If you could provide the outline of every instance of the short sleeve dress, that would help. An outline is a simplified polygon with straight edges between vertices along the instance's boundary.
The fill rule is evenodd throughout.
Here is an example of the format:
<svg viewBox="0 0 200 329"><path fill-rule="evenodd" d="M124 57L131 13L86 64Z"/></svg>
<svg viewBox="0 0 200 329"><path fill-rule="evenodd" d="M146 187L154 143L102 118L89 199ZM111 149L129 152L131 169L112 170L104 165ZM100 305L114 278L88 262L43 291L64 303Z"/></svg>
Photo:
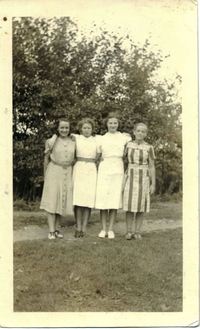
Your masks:
<svg viewBox="0 0 200 329"><path fill-rule="evenodd" d="M97 147L96 138L92 136L88 137L81 135L75 135L76 139L76 153L77 161L74 167L73 174L73 205L91 208L94 208L95 203L96 189L97 175L97 171L95 162L97 153Z"/></svg>
<svg viewBox="0 0 200 329"><path fill-rule="evenodd" d="M140 144L139 144L134 141L127 144L128 156L129 160L127 178L125 184L123 196L123 210L131 212L149 212L150 208L150 197L149 188L150 184L149 171L149 163L150 159L154 160L155 156L153 146L145 142Z"/></svg>
<svg viewBox="0 0 200 329"><path fill-rule="evenodd" d="M102 155L102 160L100 163L98 173L97 184L96 197L95 208L100 209L118 209L122 207L122 189L124 172L123 159L123 155L125 146L131 139L130 135L121 133L122 132L111 133L107 132L106 134L98 138L98 148Z"/></svg>
<svg viewBox="0 0 200 329"><path fill-rule="evenodd" d="M50 160L45 174L45 178L40 208L45 210L50 213L55 214L59 214L65 216L73 213L72 194L72 163L74 159L75 153L75 142L69 138L65 139L58 137L54 140L52 146L52 138L46 141L45 153L50 155Z"/></svg>

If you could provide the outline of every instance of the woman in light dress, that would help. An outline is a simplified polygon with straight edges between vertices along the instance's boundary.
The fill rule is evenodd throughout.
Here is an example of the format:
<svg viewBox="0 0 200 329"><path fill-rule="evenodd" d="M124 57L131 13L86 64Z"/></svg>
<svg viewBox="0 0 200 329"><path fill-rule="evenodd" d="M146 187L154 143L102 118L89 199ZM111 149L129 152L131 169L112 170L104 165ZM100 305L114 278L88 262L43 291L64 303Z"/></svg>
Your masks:
<svg viewBox="0 0 200 329"><path fill-rule="evenodd" d="M97 159L97 147L96 138L92 134L94 127L94 122L89 118L83 118L79 124L80 135L72 134L75 138L76 142L76 163L74 167L73 178L73 199L74 211L76 222L75 238L81 237L85 236L87 224L91 214L91 209L94 208L95 204L96 187L97 175L96 161Z"/></svg>
<svg viewBox="0 0 200 329"><path fill-rule="evenodd" d="M99 140L99 151L101 154L101 161L99 166L97 184L96 197L95 208L100 209L100 217L102 225L102 229L98 236L101 238L105 238L108 234L108 238L113 239L115 236L113 229L113 227L116 217L118 209L122 207L122 189L124 174L123 157L125 146L131 139L131 136L127 134L124 134L118 131L119 123L119 119L115 113L110 113L106 121L108 132L104 135L98 138ZM107 228L107 220L108 222L108 231Z"/></svg>
<svg viewBox="0 0 200 329"><path fill-rule="evenodd" d="M61 216L65 216L73 213L72 196L72 166L74 162L75 150L75 143L69 136L70 128L70 124L68 120L64 118L58 120L58 136L56 135L46 141L45 148L44 171L44 184L40 208L46 210L47 214L49 229L48 239L63 238L63 235L59 231L57 227L59 218Z"/></svg>

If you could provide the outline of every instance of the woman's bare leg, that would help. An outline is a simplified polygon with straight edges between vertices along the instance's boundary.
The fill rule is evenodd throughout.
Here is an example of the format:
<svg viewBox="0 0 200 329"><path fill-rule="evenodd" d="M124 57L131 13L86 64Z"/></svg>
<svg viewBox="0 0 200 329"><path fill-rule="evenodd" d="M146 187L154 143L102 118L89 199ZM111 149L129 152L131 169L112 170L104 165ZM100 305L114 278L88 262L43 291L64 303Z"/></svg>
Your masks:
<svg viewBox="0 0 200 329"><path fill-rule="evenodd" d="M83 208L78 206L75 206L76 216L76 225L77 231L78 231L80 232L82 228L82 220Z"/></svg>
<svg viewBox="0 0 200 329"><path fill-rule="evenodd" d="M86 230L87 224L91 214L91 208L84 207L83 210L83 217L82 228L82 232L84 232L85 234Z"/></svg>
<svg viewBox="0 0 200 329"><path fill-rule="evenodd" d="M55 227L56 215L51 213L47 212L47 217L49 229L49 232L53 232L51 233L55 232Z"/></svg>
<svg viewBox="0 0 200 329"><path fill-rule="evenodd" d="M115 209L110 209L109 212L109 226L108 231L113 231L113 227L116 219L117 214L117 210Z"/></svg>
<svg viewBox="0 0 200 329"><path fill-rule="evenodd" d="M102 226L102 230L105 231L106 231L107 222L108 216L108 210L100 210L100 218Z"/></svg>
<svg viewBox="0 0 200 329"><path fill-rule="evenodd" d="M61 222L61 215L57 214L55 216L55 230L59 230L59 227L61 223L60 220Z"/></svg>
<svg viewBox="0 0 200 329"><path fill-rule="evenodd" d="M127 233L133 233L133 229L134 217L134 213L132 212L127 211L126 214L126 225Z"/></svg>
<svg viewBox="0 0 200 329"><path fill-rule="evenodd" d="M135 219L135 237L141 239L141 229L143 224L144 214L145 213L139 212L137 214L136 212Z"/></svg>

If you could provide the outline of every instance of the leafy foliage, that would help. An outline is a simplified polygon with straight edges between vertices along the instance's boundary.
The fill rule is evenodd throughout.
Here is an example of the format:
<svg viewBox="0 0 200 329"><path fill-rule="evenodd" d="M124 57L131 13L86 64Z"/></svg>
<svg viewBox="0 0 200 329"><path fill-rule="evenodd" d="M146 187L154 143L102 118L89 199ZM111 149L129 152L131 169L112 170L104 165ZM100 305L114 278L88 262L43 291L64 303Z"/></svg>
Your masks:
<svg viewBox="0 0 200 329"><path fill-rule="evenodd" d="M162 64L163 58L161 54L152 52L148 39L142 47L135 44L128 36L120 37L102 29L98 35L92 33L87 37L79 31L77 25L68 17L55 18L49 19L24 17L13 19L13 129L14 151L14 189L17 196L30 200L34 199L41 194L42 183L43 153L45 139L51 136L54 130L55 120L61 116L67 116L71 123L72 132L77 130L77 122L83 117L90 116L96 121L96 133L105 133L105 127L102 121L110 111L119 111L121 118L121 131L132 133L133 124L139 121L147 122L149 128L148 141L152 143L155 147L157 158L157 192L162 193L179 191L181 187L181 126L180 122L181 106L176 99L176 90L175 86L180 77L172 83L165 81L158 82L155 78L157 71ZM124 46L124 41L129 43L129 51Z"/></svg>

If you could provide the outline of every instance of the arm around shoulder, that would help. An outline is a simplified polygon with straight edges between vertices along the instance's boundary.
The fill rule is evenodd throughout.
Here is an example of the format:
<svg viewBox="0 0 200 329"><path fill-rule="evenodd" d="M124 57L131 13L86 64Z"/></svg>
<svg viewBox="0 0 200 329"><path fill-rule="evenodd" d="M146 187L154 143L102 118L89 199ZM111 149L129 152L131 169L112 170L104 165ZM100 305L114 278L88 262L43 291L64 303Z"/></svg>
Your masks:
<svg viewBox="0 0 200 329"><path fill-rule="evenodd" d="M128 144L131 140L132 142L132 138L130 134L125 132L123 133L122 134L125 140L125 144Z"/></svg>

